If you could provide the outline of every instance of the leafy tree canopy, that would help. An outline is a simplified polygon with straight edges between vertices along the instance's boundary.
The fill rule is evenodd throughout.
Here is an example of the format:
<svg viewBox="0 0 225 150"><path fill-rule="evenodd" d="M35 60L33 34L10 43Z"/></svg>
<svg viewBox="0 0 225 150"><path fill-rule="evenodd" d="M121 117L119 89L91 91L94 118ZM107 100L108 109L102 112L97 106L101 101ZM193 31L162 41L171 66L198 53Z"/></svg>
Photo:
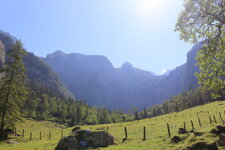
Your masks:
<svg viewBox="0 0 225 150"><path fill-rule="evenodd" d="M175 30L180 32L180 38L185 41L193 43L204 42L202 49L198 53L197 59L200 70L196 75L203 90L208 90L213 91L212 94L213 98L217 98L221 96L221 94L225 87L225 0L184 0L184 10L182 10L177 21L176 25Z"/></svg>

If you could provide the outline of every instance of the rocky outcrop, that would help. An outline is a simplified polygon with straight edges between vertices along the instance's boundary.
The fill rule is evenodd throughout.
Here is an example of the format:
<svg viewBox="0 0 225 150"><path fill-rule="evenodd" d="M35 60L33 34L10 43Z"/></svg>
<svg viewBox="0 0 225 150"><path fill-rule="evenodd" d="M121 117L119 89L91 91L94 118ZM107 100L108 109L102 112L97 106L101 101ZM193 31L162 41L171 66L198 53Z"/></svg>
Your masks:
<svg viewBox="0 0 225 150"><path fill-rule="evenodd" d="M0 39L0 67L1 69L5 61L5 48L2 42L1 41ZM3 75L0 73L0 81L1 83L1 79Z"/></svg>
<svg viewBox="0 0 225 150"><path fill-rule="evenodd" d="M0 40L0 69L5 61L5 48L2 42Z"/></svg>

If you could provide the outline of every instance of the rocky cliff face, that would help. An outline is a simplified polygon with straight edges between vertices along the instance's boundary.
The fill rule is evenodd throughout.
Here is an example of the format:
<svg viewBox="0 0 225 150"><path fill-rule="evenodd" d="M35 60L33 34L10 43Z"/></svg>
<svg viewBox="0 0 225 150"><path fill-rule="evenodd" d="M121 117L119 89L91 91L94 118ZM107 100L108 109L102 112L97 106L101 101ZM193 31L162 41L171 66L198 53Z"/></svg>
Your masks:
<svg viewBox="0 0 225 150"><path fill-rule="evenodd" d="M0 67L1 69L5 61L5 48L2 42L1 41L0 39ZM0 72L0 83L1 81L2 75Z"/></svg>
<svg viewBox="0 0 225 150"><path fill-rule="evenodd" d="M5 61L5 48L2 42L0 40L0 69Z"/></svg>

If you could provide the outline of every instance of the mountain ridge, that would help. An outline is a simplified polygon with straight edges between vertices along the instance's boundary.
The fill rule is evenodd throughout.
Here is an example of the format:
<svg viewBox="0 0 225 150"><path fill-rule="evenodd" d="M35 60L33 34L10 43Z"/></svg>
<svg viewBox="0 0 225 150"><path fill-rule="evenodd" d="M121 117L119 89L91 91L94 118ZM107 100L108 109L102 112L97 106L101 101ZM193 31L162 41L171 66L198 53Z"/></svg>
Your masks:
<svg viewBox="0 0 225 150"><path fill-rule="evenodd" d="M128 62L126 62L119 68L114 67L107 57L100 55L87 55L76 53L66 54L61 51L65 55L60 55L52 57L46 57L41 59L46 63L58 74L61 79L76 96L80 99L86 100L90 105L103 105L110 109L121 109L126 111L134 106L136 106L141 109L152 106L157 104L190 88L194 88L198 86L194 73L199 70L195 65L195 59L197 51L200 49L201 45L196 45L187 53L187 62L170 71L170 73L158 76L151 72L136 68Z"/></svg>

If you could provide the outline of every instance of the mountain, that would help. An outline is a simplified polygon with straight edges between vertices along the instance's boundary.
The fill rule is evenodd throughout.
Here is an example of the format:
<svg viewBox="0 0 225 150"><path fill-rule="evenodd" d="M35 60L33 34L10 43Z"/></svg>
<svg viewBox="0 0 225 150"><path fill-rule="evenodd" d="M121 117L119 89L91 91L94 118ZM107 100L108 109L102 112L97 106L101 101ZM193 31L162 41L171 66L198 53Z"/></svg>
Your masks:
<svg viewBox="0 0 225 150"><path fill-rule="evenodd" d="M29 90L33 92L35 91L36 92L36 96L40 96L44 93L48 93L49 96L53 96L65 98L73 98L74 96L60 80L58 76L52 71L50 67L45 64L40 58L35 56L33 53L27 52L27 54L24 58L23 61L26 68L26 73L28 80L28 82ZM10 35L10 34L0 30L0 57L6 52L2 51L1 52L1 47L4 46L6 51L12 48L16 41L16 38Z"/></svg>
<svg viewBox="0 0 225 150"><path fill-rule="evenodd" d="M201 48L202 44L201 42L192 48L187 55L187 59L186 63L170 71L167 74L160 76L155 75L154 73L136 68L128 62L124 63L120 68L115 68L109 60L105 56L97 55L86 55L75 53L67 54L59 50L51 54L48 54L46 58L38 58L33 54L28 52L27 56L24 57L24 63L26 67L26 72L28 79L29 90L36 92L36 97L48 92L49 96L54 96L68 98L73 98L75 94L77 99L85 100L88 104L101 106L102 105L110 109L120 109L126 111L136 106L140 109L146 108L158 104L167 99L191 88L195 88L198 86L197 81L194 75L198 70L195 59L197 51ZM15 42L16 38L0 30L0 59L3 60L5 51L2 49L9 50Z"/></svg>
<svg viewBox="0 0 225 150"><path fill-rule="evenodd" d="M67 54L59 50L51 54L48 54L47 57L41 59L47 64L58 74L62 81L78 99L81 99L92 105L103 105L110 109L117 109L126 110L131 109L136 106L141 109L157 104L190 88L194 88L198 86L194 73L198 71L195 60L197 51L201 48L201 43L194 46L187 55L187 62L184 64L172 70L168 74L161 76L156 76L154 73L133 67L129 62L124 63L121 68L114 68L112 64L105 56L89 55L78 54L78 53Z"/></svg>

